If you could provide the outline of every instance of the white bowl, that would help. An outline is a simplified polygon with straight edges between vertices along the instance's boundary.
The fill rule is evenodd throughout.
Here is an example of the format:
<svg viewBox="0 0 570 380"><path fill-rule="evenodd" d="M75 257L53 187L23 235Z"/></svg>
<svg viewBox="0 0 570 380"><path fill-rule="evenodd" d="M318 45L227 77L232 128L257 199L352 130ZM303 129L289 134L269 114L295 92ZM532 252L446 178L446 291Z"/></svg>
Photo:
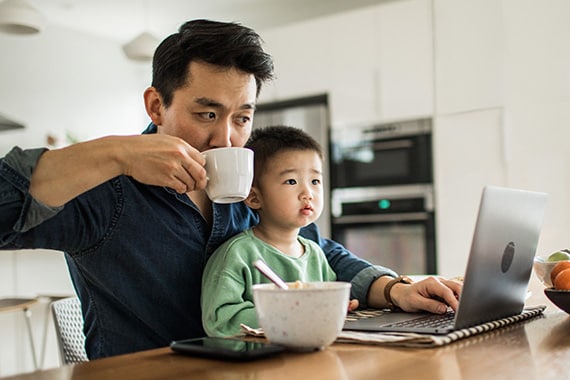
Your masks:
<svg viewBox="0 0 570 380"><path fill-rule="evenodd" d="M548 261L540 256L535 256L533 265L534 271L537 276L545 286L549 288L553 287L553 285L550 277L552 269L555 265L562 261ZM570 260L562 260L565 261L570 261Z"/></svg>
<svg viewBox="0 0 570 380"><path fill-rule="evenodd" d="M273 284L258 284L253 286L253 296L258 320L268 340L273 343L283 345L289 348L299 350L310 350L321 349L333 343L342 329L346 317L350 294L351 283L341 282L309 282L303 284L303 288L293 288L294 284L289 282L290 289L284 290L277 287Z"/></svg>

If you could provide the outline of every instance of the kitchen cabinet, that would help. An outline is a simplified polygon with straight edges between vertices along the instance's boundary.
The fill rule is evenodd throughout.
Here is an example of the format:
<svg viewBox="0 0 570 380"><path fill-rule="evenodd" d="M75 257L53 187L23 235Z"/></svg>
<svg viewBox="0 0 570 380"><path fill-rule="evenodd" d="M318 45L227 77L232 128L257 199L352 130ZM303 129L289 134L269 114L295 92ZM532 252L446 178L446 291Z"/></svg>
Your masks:
<svg viewBox="0 0 570 380"><path fill-rule="evenodd" d="M438 273L450 277L460 275L466 266L476 219L482 189L484 185L506 186L507 182L507 141L505 141L503 109L497 108L451 115L439 116L435 118L433 135L435 200L438 219L436 233L438 260Z"/></svg>
<svg viewBox="0 0 570 380"><path fill-rule="evenodd" d="M263 90L261 94L260 103L267 103L273 100L281 100L290 99L325 93L330 79L333 75L329 67L331 45L329 35L330 26L326 19L303 23L299 23L287 27L272 29L262 33L267 52L273 56L275 67L275 83Z"/></svg>
<svg viewBox="0 0 570 380"><path fill-rule="evenodd" d="M332 125L348 122L364 122L377 119L377 103L376 80L378 74L377 65L377 30L375 26L377 19L377 9L367 9L354 11L337 18L329 36L331 43L330 60L324 64L331 73L328 85Z"/></svg>
<svg viewBox="0 0 570 380"><path fill-rule="evenodd" d="M433 33L431 1L427 0L389 2L377 9L376 32L376 52L378 65L377 88L378 120L403 120L432 115L434 110L433 41Z"/></svg>
<svg viewBox="0 0 570 380"><path fill-rule="evenodd" d="M505 53L503 5L501 1L491 0L466 1L446 0L434 0L435 23L434 32L435 44L434 49L436 57L435 71L436 113L445 114L504 106L504 59Z"/></svg>
<svg viewBox="0 0 570 380"><path fill-rule="evenodd" d="M570 227L570 198L568 190L570 186L570 155L568 151L568 142L570 138L570 100L563 102L539 103L531 104L523 103L510 106L505 118L506 130L505 135L509 143L507 154L509 181L517 186L528 189L548 192L549 196L541 237L537 251L537 255L547 257L550 253L563 248L570 248L570 241L568 234Z"/></svg>
<svg viewBox="0 0 570 380"><path fill-rule="evenodd" d="M549 203L557 206L547 209L538 254L565 247L570 217L566 211L570 204L564 189L570 188L570 180L567 174L570 159L564 144L570 137L568 130L570 102L570 50L566 49L570 32L570 2L563 0L538 1L496 0L465 1L447 0L401 0L383 2L375 6L273 30L263 34L276 58L277 80L272 95L276 101L328 92L332 127L349 129L353 126L428 116L434 118L435 183L437 218L439 267L441 275L455 275L463 271L482 185L493 184L551 193Z"/></svg>
<svg viewBox="0 0 570 380"><path fill-rule="evenodd" d="M434 100L433 57L431 0L410 0L408 1L389 2L379 7L344 15L341 23L345 28L338 28L335 37L338 41L347 41L339 45L347 48L350 54L338 55L343 49L336 49L334 58L335 80L331 86L331 110L333 125L342 125L358 123L412 119L432 115ZM345 33L338 36L338 31Z"/></svg>
<svg viewBox="0 0 570 380"><path fill-rule="evenodd" d="M268 50L275 59L277 81L275 86L270 86L262 94L261 101L265 102L325 93L329 95L332 125L336 126L388 120L399 120L433 115L433 58L431 0L408 0L388 3L379 7L371 7L267 31L264 35ZM293 40L295 48L293 54L290 47Z"/></svg>
<svg viewBox="0 0 570 380"><path fill-rule="evenodd" d="M268 103L274 100L294 99L319 94L328 94L333 123L346 120L355 121L372 120L376 118L375 74L376 54L374 24L376 9L367 9L336 15L263 32L268 52L274 57L276 80L275 85L270 85L262 91L260 103Z"/></svg>

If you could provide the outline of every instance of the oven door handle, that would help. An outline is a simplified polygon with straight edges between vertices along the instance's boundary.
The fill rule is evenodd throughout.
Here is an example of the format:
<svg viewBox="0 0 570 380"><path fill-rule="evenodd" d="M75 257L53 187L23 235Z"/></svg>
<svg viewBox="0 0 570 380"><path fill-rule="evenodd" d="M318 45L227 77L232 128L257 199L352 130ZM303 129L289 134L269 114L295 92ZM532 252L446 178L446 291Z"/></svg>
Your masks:
<svg viewBox="0 0 570 380"><path fill-rule="evenodd" d="M427 212L412 212L410 213L377 214L363 215L347 215L339 217L333 219L333 224L354 224L375 223L396 222L419 221L424 221L429 219L431 215Z"/></svg>
<svg viewBox="0 0 570 380"><path fill-rule="evenodd" d="M343 152L358 152L364 150L382 151L384 150L407 149L411 148L414 144L413 139L402 139L398 140L382 142L373 142L369 144L365 144L344 148Z"/></svg>
<svg viewBox="0 0 570 380"><path fill-rule="evenodd" d="M372 148L376 151L385 150L402 149L403 148L407 149L413 147L414 143L412 139L399 139L401 140L397 140L382 142L375 142L372 144Z"/></svg>

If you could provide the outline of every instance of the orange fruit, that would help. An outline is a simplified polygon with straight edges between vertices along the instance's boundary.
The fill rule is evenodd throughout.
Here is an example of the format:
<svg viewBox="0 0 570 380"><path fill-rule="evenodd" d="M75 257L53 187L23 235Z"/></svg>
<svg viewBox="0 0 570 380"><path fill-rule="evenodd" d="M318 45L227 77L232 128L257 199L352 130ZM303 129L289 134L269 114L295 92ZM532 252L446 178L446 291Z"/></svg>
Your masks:
<svg viewBox="0 0 570 380"><path fill-rule="evenodd" d="M570 290L570 269L565 269L561 271L560 271L554 280L554 285L555 289L562 290Z"/></svg>
<svg viewBox="0 0 570 380"><path fill-rule="evenodd" d="M559 273L563 270L566 269L570 269L570 261L560 261L555 265L553 266L550 277L552 282L554 284L554 280Z"/></svg>

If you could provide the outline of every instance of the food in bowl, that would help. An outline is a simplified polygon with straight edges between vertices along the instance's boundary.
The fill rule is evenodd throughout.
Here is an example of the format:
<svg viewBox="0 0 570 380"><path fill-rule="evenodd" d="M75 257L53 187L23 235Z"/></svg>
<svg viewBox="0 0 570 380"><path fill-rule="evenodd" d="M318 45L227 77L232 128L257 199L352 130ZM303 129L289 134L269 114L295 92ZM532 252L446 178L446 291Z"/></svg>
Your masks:
<svg viewBox="0 0 570 380"><path fill-rule="evenodd" d="M562 262L570 262L570 260L556 261L549 261L542 257L536 256L533 265L534 271L537 276L545 286L550 288L554 286L552 281L551 274L554 267L558 264Z"/></svg>
<svg viewBox="0 0 570 380"><path fill-rule="evenodd" d="M304 283L298 280L293 283L288 285L290 289L301 289L305 287Z"/></svg>
<svg viewBox="0 0 570 380"><path fill-rule="evenodd" d="M566 249L561 250L553 253L548 256L547 261L551 262L556 261L565 261L570 260L570 250Z"/></svg>
<svg viewBox="0 0 570 380"><path fill-rule="evenodd" d="M259 323L263 329L266 337L271 343L279 344L295 350L312 350L321 349L333 343L343 327L349 302L351 283L341 282L305 282L303 283L288 283L289 289L281 289L273 284L258 284L253 286L253 294L256 311Z"/></svg>
<svg viewBox="0 0 570 380"><path fill-rule="evenodd" d="M558 263L553 268L551 274L551 278L555 289L560 290L570 290L570 262L565 261Z"/></svg>
<svg viewBox="0 0 570 380"><path fill-rule="evenodd" d="M570 270L570 261L562 261L555 264L552 269L550 277L553 284L555 288L559 289L570 290L570 272L563 274L566 270ZM560 275L560 278L557 277Z"/></svg>

